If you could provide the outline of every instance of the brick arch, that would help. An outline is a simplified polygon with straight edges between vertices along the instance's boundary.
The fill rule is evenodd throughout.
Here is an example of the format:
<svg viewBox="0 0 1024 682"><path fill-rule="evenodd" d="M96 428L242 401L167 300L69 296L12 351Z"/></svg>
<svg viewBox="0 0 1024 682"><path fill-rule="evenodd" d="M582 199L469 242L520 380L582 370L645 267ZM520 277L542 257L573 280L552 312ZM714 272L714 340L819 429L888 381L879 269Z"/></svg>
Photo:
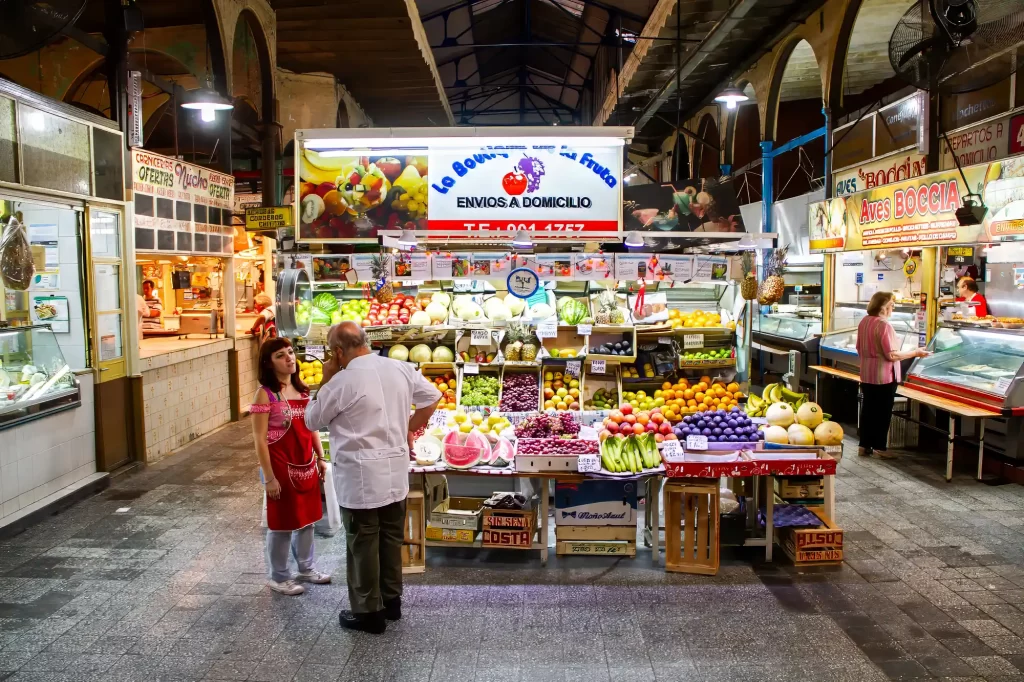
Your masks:
<svg viewBox="0 0 1024 682"><path fill-rule="evenodd" d="M782 83L785 71L793 52L799 43L806 42L811 49L820 70L822 59L812 42L807 40L796 31L787 37L781 48L777 50L771 68L768 88L765 99L763 133L761 139L775 141Z"/></svg>
<svg viewBox="0 0 1024 682"><path fill-rule="evenodd" d="M694 140L691 168L691 176L695 178L720 177L720 154L708 147ZM700 117L696 132L699 137L717 147L722 147L717 118L709 112Z"/></svg>
<svg viewBox="0 0 1024 682"><path fill-rule="evenodd" d="M249 8L244 8L239 13L235 23L236 30L239 23L244 23L253 36L259 66L261 87L261 95L258 109L264 121L272 121L274 117L274 104L276 96L275 87L276 83L271 48L267 33L260 18ZM234 47L233 43L235 33L232 33L232 50Z"/></svg>

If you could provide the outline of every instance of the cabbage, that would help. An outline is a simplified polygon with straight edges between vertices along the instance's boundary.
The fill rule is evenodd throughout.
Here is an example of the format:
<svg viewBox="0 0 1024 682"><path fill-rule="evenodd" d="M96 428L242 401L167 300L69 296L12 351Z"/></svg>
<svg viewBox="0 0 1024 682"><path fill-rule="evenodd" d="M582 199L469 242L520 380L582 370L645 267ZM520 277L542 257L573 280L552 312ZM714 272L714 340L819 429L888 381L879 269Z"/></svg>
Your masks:
<svg viewBox="0 0 1024 682"><path fill-rule="evenodd" d="M311 313L311 320L313 324L327 325L331 324L331 316L326 312L314 306Z"/></svg>
<svg viewBox="0 0 1024 682"><path fill-rule="evenodd" d="M409 361L416 363L424 363L431 362L432 354L430 347L425 344L419 344L410 349L408 357Z"/></svg>
<svg viewBox="0 0 1024 682"><path fill-rule="evenodd" d="M409 350L404 344L396 344L389 349L388 356L389 358L401 361L407 361L409 358Z"/></svg>
<svg viewBox="0 0 1024 682"><path fill-rule="evenodd" d="M433 350L432 357L433 362L454 362L454 354L451 348L440 346Z"/></svg>
<svg viewBox="0 0 1024 682"><path fill-rule="evenodd" d="M314 307L326 313L331 313L339 308L339 302L331 293L321 293L314 297L313 302Z"/></svg>
<svg viewBox="0 0 1024 682"><path fill-rule="evenodd" d="M416 311L410 316L409 324L415 326L428 326L432 324L432 319L429 313L422 311Z"/></svg>
<svg viewBox="0 0 1024 682"><path fill-rule="evenodd" d="M425 311L432 321L439 323L443 323L448 314L448 308L440 303L435 301L428 304Z"/></svg>

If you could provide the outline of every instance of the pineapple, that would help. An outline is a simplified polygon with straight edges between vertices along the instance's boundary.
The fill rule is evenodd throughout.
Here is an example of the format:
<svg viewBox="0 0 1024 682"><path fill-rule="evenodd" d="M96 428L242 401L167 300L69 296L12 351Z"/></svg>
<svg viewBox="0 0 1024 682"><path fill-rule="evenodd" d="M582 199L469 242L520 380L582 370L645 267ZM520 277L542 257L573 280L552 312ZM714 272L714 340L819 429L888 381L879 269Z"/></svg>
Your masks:
<svg viewBox="0 0 1024 682"><path fill-rule="evenodd" d="M381 303L389 303L394 297L393 285L388 279L388 268L390 256L379 254L372 257L371 262L371 272L376 284L375 299Z"/></svg>
<svg viewBox="0 0 1024 682"><path fill-rule="evenodd" d="M521 350L521 360L527 362L535 362L537 355L539 342L535 335L531 333L525 337Z"/></svg>
<svg viewBox="0 0 1024 682"><path fill-rule="evenodd" d="M597 302L599 306L599 310L595 314L595 323L598 325L607 325L612 323L612 314L617 312L614 293L607 289L600 292Z"/></svg>
<svg viewBox="0 0 1024 682"><path fill-rule="evenodd" d="M742 268L744 275L741 285L741 294L743 299L748 300L755 300L758 296L758 284L756 276L756 259L753 251L745 251L742 255Z"/></svg>
<svg viewBox="0 0 1024 682"><path fill-rule="evenodd" d="M510 323L507 330L507 334L510 342L505 346L504 353L506 361L520 361L522 349L524 344L522 340L527 334L525 326L520 323Z"/></svg>
<svg viewBox="0 0 1024 682"><path fill-rule="evenodd" d="M772 305L782 299L785 285L784 276L788 246L772 250L766 261L764 268L766 277L758 289L758 302L762 305Z"/></svg>

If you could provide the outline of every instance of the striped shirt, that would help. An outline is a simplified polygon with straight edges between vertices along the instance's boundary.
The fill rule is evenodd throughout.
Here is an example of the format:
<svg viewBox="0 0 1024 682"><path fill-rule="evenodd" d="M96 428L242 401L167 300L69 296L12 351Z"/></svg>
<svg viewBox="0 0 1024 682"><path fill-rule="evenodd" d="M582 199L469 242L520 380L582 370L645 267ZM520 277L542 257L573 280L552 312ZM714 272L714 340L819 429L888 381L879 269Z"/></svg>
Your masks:
<svg viewBox="0 0 1024 682"><path fill-rule="evenodd" d="M888 360L890 355L898 350L898 343L895 331L885 318L870 315L865 317L858 323L857 350L860 360L860 378L862 383L879 385L901 381L900 363Z"/></svg>

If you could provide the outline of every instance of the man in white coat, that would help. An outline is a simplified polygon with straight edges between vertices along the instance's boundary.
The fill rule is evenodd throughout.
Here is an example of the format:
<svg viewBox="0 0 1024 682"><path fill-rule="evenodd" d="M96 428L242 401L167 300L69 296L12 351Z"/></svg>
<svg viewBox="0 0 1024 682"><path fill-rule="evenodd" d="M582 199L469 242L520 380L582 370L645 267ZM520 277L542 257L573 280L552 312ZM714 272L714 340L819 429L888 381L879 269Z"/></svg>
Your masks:
<svg viewBox="0 0 1024 682"><path fill-rule="evenodd" d="M386 358L371 352L364 329L352 322L344 322L332 328L327 338L333 357L324 366L321 388L305 409L305 425L314 431L328 427L335 485L347 535L347 581L351 610L342 611L339 618L342 627L377 634L385 631L387 621L401 618L402 570L401 552L404 538L411 441L411 434L426 425L442 395L413 365ZM417 407L410 418L410 407Z"/></svg>

